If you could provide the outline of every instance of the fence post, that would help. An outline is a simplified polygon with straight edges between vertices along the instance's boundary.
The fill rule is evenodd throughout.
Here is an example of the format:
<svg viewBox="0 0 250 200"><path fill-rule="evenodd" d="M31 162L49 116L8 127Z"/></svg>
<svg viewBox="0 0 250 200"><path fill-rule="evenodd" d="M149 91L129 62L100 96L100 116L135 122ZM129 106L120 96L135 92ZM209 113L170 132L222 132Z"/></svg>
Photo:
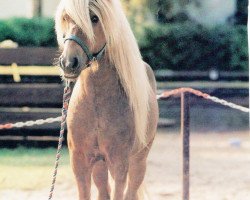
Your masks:
<svg viewBox="0 0 250 200"><path fill-rule="evenodd" d="M190 127L190 122L189 103L189 94L184 92L182 93L181 94L181 126L182 146L183 159L182 180L183 178L182 199L185 200L189 200L189 162L190 154L189 150L190 138L190 131L189 133Z"/></svg>

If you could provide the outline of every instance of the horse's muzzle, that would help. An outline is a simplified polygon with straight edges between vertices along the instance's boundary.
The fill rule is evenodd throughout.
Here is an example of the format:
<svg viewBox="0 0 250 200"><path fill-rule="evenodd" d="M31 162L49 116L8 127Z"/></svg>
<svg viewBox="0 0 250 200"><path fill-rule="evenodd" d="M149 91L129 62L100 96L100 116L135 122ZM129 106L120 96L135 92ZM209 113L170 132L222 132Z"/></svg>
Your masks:
<svg viewBox="0 0 250 200"><path fill-rule="evenodd" d="M64 77L67 79L76 79L79 75L81 71L81 62L79 58L77 57L69 57L69 58L62 56L61 55L59 59L60 63L60 66L62 69L64 73Z"/></svg>

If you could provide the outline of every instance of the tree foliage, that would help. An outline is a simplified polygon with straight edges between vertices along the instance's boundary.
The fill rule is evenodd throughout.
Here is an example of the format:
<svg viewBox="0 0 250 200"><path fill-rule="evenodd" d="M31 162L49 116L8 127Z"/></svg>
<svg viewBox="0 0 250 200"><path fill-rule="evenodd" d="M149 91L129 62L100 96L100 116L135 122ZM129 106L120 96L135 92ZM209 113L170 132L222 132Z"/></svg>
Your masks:
<svg viewBox="0 0 250 200"><path fill-rule="evenodd" d="M210 27L210 28L195 24L189 22L189 23L174 24L160 25L148 28L145 35L144 42L140 44L142 54L144 59L155 69L187 70L209 70L215 68L219 70L232 70L237 71L244 70L248 71L248 58L247 35L247 30L245 26L230 26L228 25L216 27Z"/></svg>
<svg viewBox="0 0 250 200"><path fill-rule="evenodd" d="M235 15L236 20L236 24L247 25L248 17L248 0L237 0L237 11Z"/></svg>
<svg viewBox="0 0 250 200"><path fill-rule="evenodd" d="M20 47L21 46L56 46L57 43L54 28L54 21L53 19L43 18L35 18L31 19L23 18L11 18L13 19L6 20L2 20L0 23L0 41L2 41L8 39L12 40L18 43Z"/></svg>

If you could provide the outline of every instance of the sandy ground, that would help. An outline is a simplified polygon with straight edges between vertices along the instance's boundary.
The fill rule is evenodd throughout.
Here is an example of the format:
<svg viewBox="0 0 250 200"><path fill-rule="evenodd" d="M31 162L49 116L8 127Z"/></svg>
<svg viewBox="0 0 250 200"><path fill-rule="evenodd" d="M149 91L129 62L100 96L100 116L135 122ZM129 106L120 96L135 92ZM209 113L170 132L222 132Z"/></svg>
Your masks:
<svg viewBox="0 0 250 200"><path fill-rule="evenodd" d="M191 166L190 181L191 185L190 190L190 200L250 200L250 136L248 130L244 132L197 134L192 134L191 139L191 157L190 168ZM179 134L167 134L160 130L159 131L148 160L148 168L146 178L146 186L151 200L180 200L182 191L181 154L181 138ZM53 199L68 200L77 200L77 194L75 184L68 165L65 170L70 172L68 173L58 174L59 178L56 187L55 194ZM0 200L40 200L47 198L49 186L39 190L0 190ZM96 192L93 188L93 199L96 199Z"/></svg>

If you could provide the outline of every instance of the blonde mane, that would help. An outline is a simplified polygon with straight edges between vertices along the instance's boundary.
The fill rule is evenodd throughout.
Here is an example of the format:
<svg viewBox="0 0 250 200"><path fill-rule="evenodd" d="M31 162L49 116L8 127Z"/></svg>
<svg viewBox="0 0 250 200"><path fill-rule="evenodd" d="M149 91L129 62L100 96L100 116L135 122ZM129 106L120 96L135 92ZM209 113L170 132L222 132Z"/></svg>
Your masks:
<svg viewBox="0 0 250 200"><path fill-rule="evenodd" d="M106 52L111 63L115 66L122 85L127 95L134 114L135 128L137 139L140 144L146 145L146 136L148 116L149 104L148 106L150 92L152 90L148 79L145 64L142 59L136 40L125 15L122 8L120 1L116 0L62 0L57 12L56 19L56 29L59 43L61 43L64 30L61 17L65 11L84 32L90 40L94 42L94 35L89 15L90 11L96 14L99 18L106 38L107 46Z"/></svg>

